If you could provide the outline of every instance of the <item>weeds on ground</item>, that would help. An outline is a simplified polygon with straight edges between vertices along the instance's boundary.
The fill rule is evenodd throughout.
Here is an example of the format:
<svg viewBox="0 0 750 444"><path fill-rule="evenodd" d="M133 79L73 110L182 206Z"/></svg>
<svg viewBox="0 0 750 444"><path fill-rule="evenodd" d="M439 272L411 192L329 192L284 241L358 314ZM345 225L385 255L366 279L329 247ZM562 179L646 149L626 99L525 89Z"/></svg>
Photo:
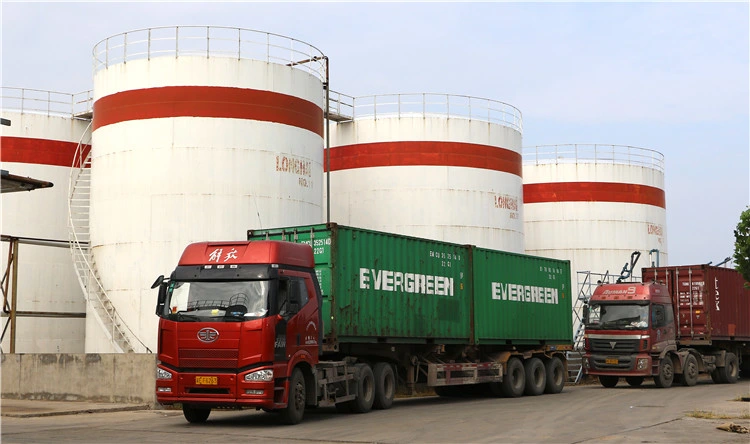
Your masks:
<svg viewBox="0 0 750 444"><path fill-rule="evenodd" d="M707 411L696 410L687 414L688 417L703 419L750 419L750 413L744 413L738 416L733 416L725 414L718 413Z"/></svg>

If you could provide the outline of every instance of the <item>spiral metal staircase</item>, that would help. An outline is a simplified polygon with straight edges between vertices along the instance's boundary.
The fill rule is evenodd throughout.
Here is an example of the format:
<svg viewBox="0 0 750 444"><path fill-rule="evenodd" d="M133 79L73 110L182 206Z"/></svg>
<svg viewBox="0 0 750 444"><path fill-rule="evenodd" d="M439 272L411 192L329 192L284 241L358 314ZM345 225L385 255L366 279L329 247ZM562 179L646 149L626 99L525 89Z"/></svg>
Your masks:
<svg viewBox="0 0 750 444"><path fill-rule="evenodd" d="M99 277L90 244L90 202L91 180L91 124L89 124L77 147L72 165L69 186L69 240L75 268L79 282L87 301L100 325L105 332L117 352L131 353L133 352L148 353L152 352L138 338L126 324L107 295Z"/></svg>

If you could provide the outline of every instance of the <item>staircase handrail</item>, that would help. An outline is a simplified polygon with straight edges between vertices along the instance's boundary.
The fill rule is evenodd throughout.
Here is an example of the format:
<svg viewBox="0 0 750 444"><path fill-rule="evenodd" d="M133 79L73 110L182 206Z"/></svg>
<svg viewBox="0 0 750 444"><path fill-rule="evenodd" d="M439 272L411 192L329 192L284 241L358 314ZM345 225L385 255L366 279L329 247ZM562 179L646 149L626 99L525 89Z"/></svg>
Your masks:
<svg viewBox="0 0 750 444"><path fill-rule="evenodd" d="M80 270L76 266L77 277L81 286L88 294L92 293L84 279L82 271L86 272L93 281L98 291L93 292L99 303L104 308L105 302L101 296L106 296L106 292L103 286L89 261L87 252L83 248L83 243L89 248L90 242L81 242L73 218L72 206L70 202L74 195L76 185L82 170L90 163L91 157L90 145L85 145L83 141L91 127L90 123L80 140L75 152L69 186L69 221L71 225L70 234L70 246L73 257L74 263L83 263L86 270ZM115 335L115 329L131 348L133 337L143 348L148 353L153 353L137 336L118 313L113 308L113 313L103 309L112 324L112 342L117 346Z"/></svg>

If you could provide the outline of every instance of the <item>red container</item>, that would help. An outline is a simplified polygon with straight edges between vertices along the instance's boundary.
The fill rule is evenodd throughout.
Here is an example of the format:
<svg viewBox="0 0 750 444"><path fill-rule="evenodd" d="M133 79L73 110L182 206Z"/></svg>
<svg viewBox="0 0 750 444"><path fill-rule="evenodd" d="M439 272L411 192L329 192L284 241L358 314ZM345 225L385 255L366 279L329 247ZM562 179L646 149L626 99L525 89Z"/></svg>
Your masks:
<svg viewBox="0 0 750 444"><path fill-rule="evenodd" d="M663 283L668 287L675 310L675 316L679 321L678 338L681 342L710 343L716 341L750 341L750 289L745 287L745 281L739 272L733 269L703 265L688 265L651 268L642 268L643 282L655 280Z"/></svg>

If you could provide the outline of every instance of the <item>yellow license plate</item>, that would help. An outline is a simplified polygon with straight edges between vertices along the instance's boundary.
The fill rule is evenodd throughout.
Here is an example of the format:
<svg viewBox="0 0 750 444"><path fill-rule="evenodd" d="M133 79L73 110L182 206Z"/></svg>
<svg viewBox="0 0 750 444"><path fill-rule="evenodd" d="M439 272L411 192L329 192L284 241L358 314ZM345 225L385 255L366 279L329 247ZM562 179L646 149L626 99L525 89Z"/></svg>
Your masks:
<svg viewBox="0 0 750 444"><path fill-rule="evenodd" d="M615 358L607 358L606 360L605 358L605 363L608 364L612 364L616 365L619 364L619 359Z"/></svg>
<svg viewBox="0 0 750 444"><path fill-rule="evenodd" d="M196 376L195 380L195 384L198 385L217 385L218 383L218 377L214 376Z"/></svg>

